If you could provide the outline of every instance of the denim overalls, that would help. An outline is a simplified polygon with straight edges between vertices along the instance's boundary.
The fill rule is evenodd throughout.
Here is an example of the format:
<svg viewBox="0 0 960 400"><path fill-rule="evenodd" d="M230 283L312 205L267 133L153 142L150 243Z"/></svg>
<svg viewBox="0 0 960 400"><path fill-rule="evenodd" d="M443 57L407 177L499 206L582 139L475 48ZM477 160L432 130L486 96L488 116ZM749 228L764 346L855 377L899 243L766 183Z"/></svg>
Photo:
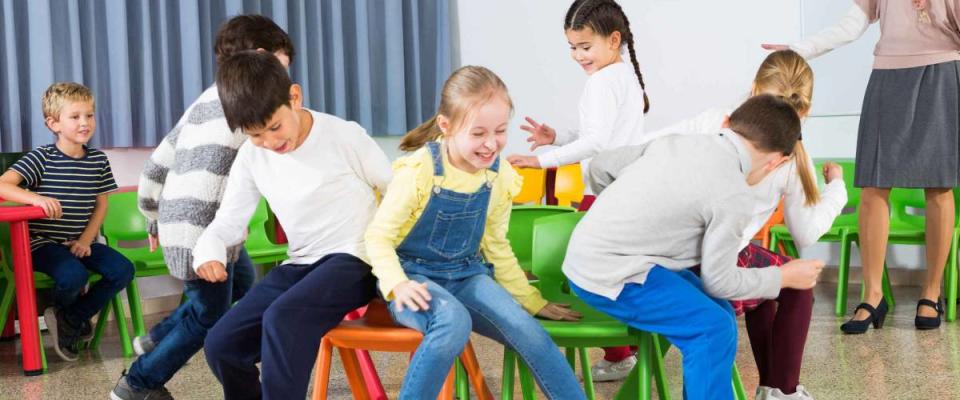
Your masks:
<svg viewBox="0 0 960 400"><path fill-rule="evenodd" d="M492 188L491 176L499 175L499 159L486 171L487 181L474 193L461 193L441 188L444 177L442 146L437 142L429 142L428 146L434 166L434 184L427 205L412 229L396 250L403 268L409 279L426 284L431 297L429 310L413 311L407 308L397 312L394 301L389 309L396 322L424 333L424 338L411 361L399 395L400 399L436 398L455 358L462 352L472 330L516 350L529 366L539 384L549 398L580 399L585 398L576 378L556 346L540 325L492 276L492 267L480 253L480 245L485 229Z"/></svg>
<svg viewBox="0 0 960 400"><path fill-rule="evenodd" d="M442 150L439 142L429 142L428 147L433 160L434 174L434 184L430 198L424 210L412 229L396 250L404 270L408 274L415 274L438 280L457 280L480 274L491 274L491 267L479 253L480 242L484 232L492 185L489 179L475 193L462 193L444 189L440 186L444 176L442 157ZM499 174L499 157L488 170Z"/></svg>

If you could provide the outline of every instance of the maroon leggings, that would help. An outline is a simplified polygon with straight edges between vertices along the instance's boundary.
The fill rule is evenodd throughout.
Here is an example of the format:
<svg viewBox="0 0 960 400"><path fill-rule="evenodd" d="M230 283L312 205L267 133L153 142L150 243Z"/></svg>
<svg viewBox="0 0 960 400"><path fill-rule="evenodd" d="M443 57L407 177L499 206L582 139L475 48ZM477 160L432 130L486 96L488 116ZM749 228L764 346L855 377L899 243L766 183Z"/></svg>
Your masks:
<svg viewBox="0 0 960 400"><path fill-rule="evenodd" d="M812 313L813 299L812 290L782 289L778 298L764 301L748 301L733 305L739 311L743 310L749 339L759 374L759 385L780 389L785 394L795 393L799 380L805 343ZM773 253L759 246L750 243L740 254L738 266L745 268L760 268L770 266L779 266L791 260L789 257ZM618 362L632 355L636 349L624 346L620 347L605 348L605 361Z"/></svg>

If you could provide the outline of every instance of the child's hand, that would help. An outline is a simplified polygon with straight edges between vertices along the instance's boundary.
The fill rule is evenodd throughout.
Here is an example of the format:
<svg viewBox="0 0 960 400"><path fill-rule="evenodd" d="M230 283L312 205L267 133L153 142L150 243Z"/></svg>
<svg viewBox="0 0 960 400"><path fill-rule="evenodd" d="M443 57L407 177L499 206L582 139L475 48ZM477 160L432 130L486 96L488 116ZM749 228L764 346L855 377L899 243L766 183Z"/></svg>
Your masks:
<svg viewBox="0 0 960 400"><path fill-rule="evenodd" d="M762 48L767 50L774 51L788 50L790 49L788 45L780 44L761 44Z"/></svg>
<svg viewBox="0 0 960 400"><path fill-rule="evenodd" d="M517 168L541 168L538 158L535 156L512 155L507 158L509 163L513 166Z"/></svg>
<svg viewBox="0 0 960 400"><path fill-rule="evenodd" d="M580 313L570 309L570 304L553 303L549 303L541 309L536 315L539 317L553 320L570 321L578 321L582 316Z"/></svg>
<svg viewBox="0 0 960 400"><path fill-rule="evenodd" d="M823 167L823 175L826 183L830 183L835 179L842 179L843 173L842 167L836 163L832 162L826 162Z"/></svg>
<svg viewBox="0 0 960 400"><path fill-rule="evenodd" d="M62 215L62 211L61 206L58 200L53 198L37 195L30 201L31 205L42 208L45 212L48 218L53 219L59 219Z"/></svg>
<svg viewBox="0 0 960 400"><path fill-rule="evenodd" d="M149 251L154 252L158 249L159 245L158 236L152 234L148 234Z"/></svg>
<svg viewBox="0 0 960 400"><path fill-rule="evenodd" d="M74 255L79 258L83 258L89 256L91 253L91 249L90 247L91 243L87 243L81 239L79 240L70 241L63 243L70 248L70 252Z"/></svg>
<svg viewBox="0 0 960 400"><path fill-rule="evenodd" d="M395 306L396 311L400 312L405 307L415 312L429 309L429 304L431 297L427 288L427 284L411 280L407 280L396 285L392 290L394 298Z"/></svg>
<svg viewBox="0 0 960 400"><path fill-rule="evenodd" d="M199 266L196 271L198 276L205 281L216 283L217 282L225 282L228 276L224 264L218 261L208 261Z"/></svg>
<svg viewBox="0 0 960 400"><path fill-rule="evenodd" d="M540 146L552 144L555 142L556 136L556 131L545 124L538 124L536 121L529 117L525 117L525 119L529 125L521 125L521 129L530 133L531 135L527 139L527 141L532 143L530 150L532 151Z"/></svg>
<svg viewBox="0 0 960 400"><path fill-rule="evenodd" d="M781 287L804 290L809 289L815 286L819 275L824 266L824 262L820 260L797 259L789 262L781 266Z"/></svg>

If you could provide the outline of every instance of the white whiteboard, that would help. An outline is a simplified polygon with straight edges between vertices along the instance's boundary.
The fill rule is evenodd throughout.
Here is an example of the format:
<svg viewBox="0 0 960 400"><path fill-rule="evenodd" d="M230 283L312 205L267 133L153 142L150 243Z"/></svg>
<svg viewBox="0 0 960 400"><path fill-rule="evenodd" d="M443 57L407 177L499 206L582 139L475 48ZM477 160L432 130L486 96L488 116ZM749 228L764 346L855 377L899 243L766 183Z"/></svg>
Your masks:
<svg viewBox="0 0 960 400"><path fill-rule="evenodd" d="M879 24L872 24L866 33L858 40L843 47L810 61L815 74L815 86L811 116L859 115L865 90L872 68L874 47L879 38ZM802 28L800 37L813 34L838 22L851 6L853 2L832 0L802 0L801 24Z"/></svg>

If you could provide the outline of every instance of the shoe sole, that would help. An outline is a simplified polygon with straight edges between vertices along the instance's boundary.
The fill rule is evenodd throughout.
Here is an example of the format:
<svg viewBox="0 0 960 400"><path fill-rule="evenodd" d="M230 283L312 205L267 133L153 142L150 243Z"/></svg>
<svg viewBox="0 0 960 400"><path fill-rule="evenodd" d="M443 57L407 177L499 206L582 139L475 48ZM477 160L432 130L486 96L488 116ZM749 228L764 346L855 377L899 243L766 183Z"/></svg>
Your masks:
<svg viewBox="0 0 960 400"><path fill-rule="evenodd" d="M597 376L595 375L592 377L594 382L604 382L617 381L624 380L630 374L630 370L628 370L623 372L614 374L606 374L603 376Z"/></svg>
<svg viewBox="0 0 960 400"><path fill-rule="evenodd" d="M51 334L52 342L55 353L61 358L66 361L76 361L79 357L71 357L64 353L59 344L59 332L55 312L53 308L49 308L44 311L44 320L47 327Z"/></svg>
<svg viewBox="0 0 960 400"><path fill-rule="evenodd" d="M113 400L127 400L120 397L112 391L111 391L110 395L110 399Z"/></svg>

